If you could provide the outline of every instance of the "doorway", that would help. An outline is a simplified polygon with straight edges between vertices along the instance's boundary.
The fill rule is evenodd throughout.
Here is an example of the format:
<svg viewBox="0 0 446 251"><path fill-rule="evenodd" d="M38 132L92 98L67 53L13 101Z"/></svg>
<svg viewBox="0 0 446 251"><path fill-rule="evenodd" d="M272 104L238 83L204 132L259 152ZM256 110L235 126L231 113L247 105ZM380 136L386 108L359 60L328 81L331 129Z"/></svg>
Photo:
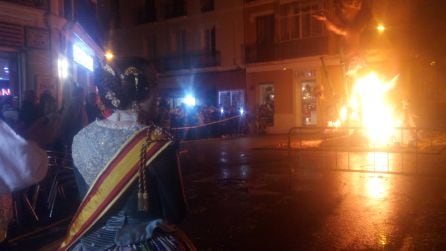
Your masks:
<svg viewBox="0 0 446 251"><path fill-rule="evenodd" d="M315 90L316 82L313 80L309 80L301 82L301 91L302 113L302 124L305 126L316 126L318 117L317 114L317 98L315 94Z"/></svg>

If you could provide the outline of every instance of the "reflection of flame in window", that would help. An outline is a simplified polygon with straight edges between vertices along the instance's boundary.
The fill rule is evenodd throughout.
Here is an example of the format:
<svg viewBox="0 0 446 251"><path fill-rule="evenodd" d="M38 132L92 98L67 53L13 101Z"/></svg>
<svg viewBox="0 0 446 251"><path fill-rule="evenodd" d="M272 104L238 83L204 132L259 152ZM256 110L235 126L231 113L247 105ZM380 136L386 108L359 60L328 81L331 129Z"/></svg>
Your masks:
<svg viewBox="0 0 446 251"><path fill-rule="evenodd" d="M388 184L387 180L382 177L376 176L372 176L367 179L366 185L368 198L369 197L373 199L380 200L387 198L386 197L388 192L388 188L389 184Z"/></svg>

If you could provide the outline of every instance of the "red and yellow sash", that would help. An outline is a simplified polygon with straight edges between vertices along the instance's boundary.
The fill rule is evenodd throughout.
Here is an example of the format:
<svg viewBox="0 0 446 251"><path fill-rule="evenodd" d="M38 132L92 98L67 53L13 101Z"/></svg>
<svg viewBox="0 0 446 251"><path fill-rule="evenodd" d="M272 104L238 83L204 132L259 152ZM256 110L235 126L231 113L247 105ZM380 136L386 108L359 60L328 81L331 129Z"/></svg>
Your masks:
<svg viewBox="0 0 446 251"><path fill-rule="evenodd" d="M147 133L151 133L149 128L144 128L133 135L110 161L98 176L86 195L73 218L66 237L58 250L67 250L85 234L97 221L101 219L115 203L128 189L138 176L139 164L142 145L146 142ZM149 144L146 151L147 160L147 165L151 162L167 147L172 143L171 139L170 140L154 141Z"/></svg>

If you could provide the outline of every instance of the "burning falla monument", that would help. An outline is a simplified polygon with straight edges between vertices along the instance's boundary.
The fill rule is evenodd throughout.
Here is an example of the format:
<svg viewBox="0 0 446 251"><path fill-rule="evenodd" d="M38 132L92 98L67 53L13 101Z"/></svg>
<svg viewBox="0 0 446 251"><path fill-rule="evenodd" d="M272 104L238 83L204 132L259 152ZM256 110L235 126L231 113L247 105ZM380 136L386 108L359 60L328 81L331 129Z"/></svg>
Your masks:
<svg viewBox="0 0 446 251"><path fill-rule="evenodd" d="M361 127L362 129L343 130L348 133L349 142L367 143L371 145L387 146L393 144L406 144L413 140L415 134L410 130L406 130L402 133L396 131L396 127L416 127L409 112L407 101L389 99L389 93L397 84L398 76L388 79L384 79L367 65L366 61L361 52L360 43L362 33L372 19L371 0L333 0L334 11L327 13L322 13L312 16L318 20L324 22L327 30L341 37L341 55L345 68L345 81L344 85L345 91L341 99L341 104L336 105L339 114L336 119L329 121L328 126L333 128L348 127ZM337 143L343 142L338 138Z"/></svg>
<svg viewBox="0 0 446 251"><path fill-rule="evenodd" d="M360 37L362 32L372 17L371 7L369 1L363 0L334 0L334 12L330 13L321 13L318 15L313 15L314 18L325 23L327 29L337 35L341 36L343 41L341 49L344 55L347 67L347 74L354 74L356 71L365 66L365 62L360 52Z"/></svg>

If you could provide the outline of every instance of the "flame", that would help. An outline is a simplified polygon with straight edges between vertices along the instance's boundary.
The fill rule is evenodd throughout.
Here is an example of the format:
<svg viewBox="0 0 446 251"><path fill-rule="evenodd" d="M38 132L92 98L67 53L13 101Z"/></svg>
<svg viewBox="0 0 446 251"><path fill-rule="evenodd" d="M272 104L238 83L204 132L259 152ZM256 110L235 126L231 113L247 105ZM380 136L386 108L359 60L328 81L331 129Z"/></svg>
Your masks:
<svg viewBox="0 0 446 251"><path fill-rule="evenodd" d="M398 75L389 81L384 81L378 77L377 73L371 72L364 76L357 78L354 85L350 99L348 100L348 104L343 106L340 110L339 115L339 119L335 121L330 121L328 125L331 127L339 127L348 122L364 127L368 138L371 144L381 146L390 144L395 134L395 127L401 126L401 122L396 118L393 105L386 99L389 92L395 87Z"/></svg>

